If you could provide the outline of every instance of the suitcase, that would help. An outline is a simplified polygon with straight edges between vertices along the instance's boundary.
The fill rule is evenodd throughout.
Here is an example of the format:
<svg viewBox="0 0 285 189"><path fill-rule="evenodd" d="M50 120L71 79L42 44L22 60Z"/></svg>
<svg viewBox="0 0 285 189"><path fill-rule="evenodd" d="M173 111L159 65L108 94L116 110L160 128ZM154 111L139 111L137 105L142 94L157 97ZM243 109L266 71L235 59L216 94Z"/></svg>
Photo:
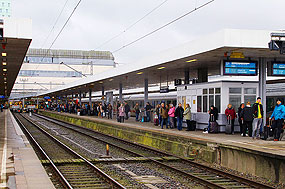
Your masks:
<svg viewBox="0 0 285 189"><path fill-rule="evenodd" d="M232 123L231 116L229 116L228 115L226 124L225 129L225 133L228 134L232 134L233 130L232 132L231 123Z"/></svg>
<svg viewBox="0 0 285 189"><path fill-rule="evenodd" d="M195 131L196 129L196 121L192 120L190 122L190 126L189 130L191 131Z"/></svg>
<svg viewBox="0 0 285 189"><path fill-rule="evenodd" d="M218 123L214 120L214 116L211 115L210 118L210 122L209 133L218 133L219 132L219 128Z"/></svg>

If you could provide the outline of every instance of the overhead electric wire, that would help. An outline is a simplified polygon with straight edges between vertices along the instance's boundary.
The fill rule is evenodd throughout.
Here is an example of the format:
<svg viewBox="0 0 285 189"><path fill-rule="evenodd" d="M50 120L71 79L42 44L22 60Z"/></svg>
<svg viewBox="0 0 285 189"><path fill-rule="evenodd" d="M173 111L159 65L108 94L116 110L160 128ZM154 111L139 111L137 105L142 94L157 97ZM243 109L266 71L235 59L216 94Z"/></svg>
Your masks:
<svg viewBox="0 0 285 189"><path fill-rule="evenodd" d="M216 0L211 0L199 6L183 15L175 19L160 27L156 29L151 32L146 34L131 42L123 46L112 52L113 53L115 53L135 43L153 34L166 27L183 18L202 8L215 1Z"/></svg>
<svg viewBox="0 0 285 189"><path fill-rule="evenodd" d="M96 50L102 47L112 41L120 36L133 27L138 23L148 16L149 15L159 8L168 1L170 0L166 0L164 1L149 12L135 22L128 27L123 31L114 36L105 42L100 45L96 48L94 49Z"/></svg>
<svg viewBox="0 0 285 189"><path fill-rule="evenodd" d="M61 10L61 11L56 20L55 23L54 23L52 28L49 33L47 37L42 45L42 48L41 49L44 47L47 41L55 28L55 27L57 24L59 20L59 19L61 16L69 0L66 0L66 1L62 9Z"/></svg>
<svg viewBox="0 0 285 189"><path fill-rule="evenodd" d="M49 48L45 54L46 55L42 58L41 63L42 61L47 55L54 44L64 29L71 18L76 10L80 4L82 0L79 0L79 1L73 10L63 26L56 37L55 38Z"/></svg>

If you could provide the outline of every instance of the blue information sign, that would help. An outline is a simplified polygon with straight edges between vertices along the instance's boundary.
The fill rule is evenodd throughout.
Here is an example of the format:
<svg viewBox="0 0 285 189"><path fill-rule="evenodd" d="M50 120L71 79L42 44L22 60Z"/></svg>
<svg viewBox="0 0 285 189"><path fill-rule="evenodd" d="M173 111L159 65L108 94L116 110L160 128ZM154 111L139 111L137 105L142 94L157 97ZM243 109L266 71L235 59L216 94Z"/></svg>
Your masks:
<svg viewBox="0 0 285 189"><path fill-rule="evenodd" d="M278 62L273 62L272 65L272 75L275 76L285 76L285 63L280 62L276 63Z"/></svg>
<svg viewBox="0 0 285 189"><path fill-rule="evenodd" d="M0 95L0 99L4 99L6 97L4 95Z"/></svg>
<svg viewBox="0 0 285 189"><path fill-rule="evenodd" d="M257 75L257 63L253 62L237 62L225 61L224 64L224 75L243 75L247 76L252 75Z"/></svg>

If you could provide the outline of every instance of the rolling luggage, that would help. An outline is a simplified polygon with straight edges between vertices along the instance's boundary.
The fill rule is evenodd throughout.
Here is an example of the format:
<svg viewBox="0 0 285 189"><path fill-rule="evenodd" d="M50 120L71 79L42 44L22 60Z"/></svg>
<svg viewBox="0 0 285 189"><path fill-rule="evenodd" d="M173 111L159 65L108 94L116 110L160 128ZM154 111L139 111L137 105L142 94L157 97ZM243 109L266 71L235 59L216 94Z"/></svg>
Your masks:
<svg viewBox="0 0 285 189"><path fill-rule="evenodd" d="M228 134L232 134L233 131L232 130L231 126L232 120L230 115L229 117L228 115L226 124L225 129L225 133Z"/></svg>
<svg viewBox="0 0 285 189"><path fill-rule="evenodd" d="M154 118L154 125L157 126L159 125L159 120L157 115L155 115Z"/></svg>
<svg viewBox="0 0 285 189"><path fill-rule="evenodd" d="M218 123L214 120L214 116L211 116L210 119L210 124L209 133L218 133L219 132L219 128Z"/></svg>

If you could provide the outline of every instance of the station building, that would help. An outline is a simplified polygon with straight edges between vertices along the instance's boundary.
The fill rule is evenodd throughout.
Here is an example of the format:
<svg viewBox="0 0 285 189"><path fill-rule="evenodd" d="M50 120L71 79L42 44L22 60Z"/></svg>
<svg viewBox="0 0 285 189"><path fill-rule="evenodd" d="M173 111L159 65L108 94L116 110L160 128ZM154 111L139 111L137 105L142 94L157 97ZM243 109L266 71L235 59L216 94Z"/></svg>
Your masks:
<svg viewBox="0 0 285 189"><path fill-rule="evenodd" d="M115 67L116 67L112 53L105 51L93 51L71 50L58 50L38 49L34 49L30 48L27 53L25 57L20 71L17 78L11 94L11 99L20 97L28 95L36 95L36 93L42 92L50 89L65 85L65 84L106 71Z"/></svg>

